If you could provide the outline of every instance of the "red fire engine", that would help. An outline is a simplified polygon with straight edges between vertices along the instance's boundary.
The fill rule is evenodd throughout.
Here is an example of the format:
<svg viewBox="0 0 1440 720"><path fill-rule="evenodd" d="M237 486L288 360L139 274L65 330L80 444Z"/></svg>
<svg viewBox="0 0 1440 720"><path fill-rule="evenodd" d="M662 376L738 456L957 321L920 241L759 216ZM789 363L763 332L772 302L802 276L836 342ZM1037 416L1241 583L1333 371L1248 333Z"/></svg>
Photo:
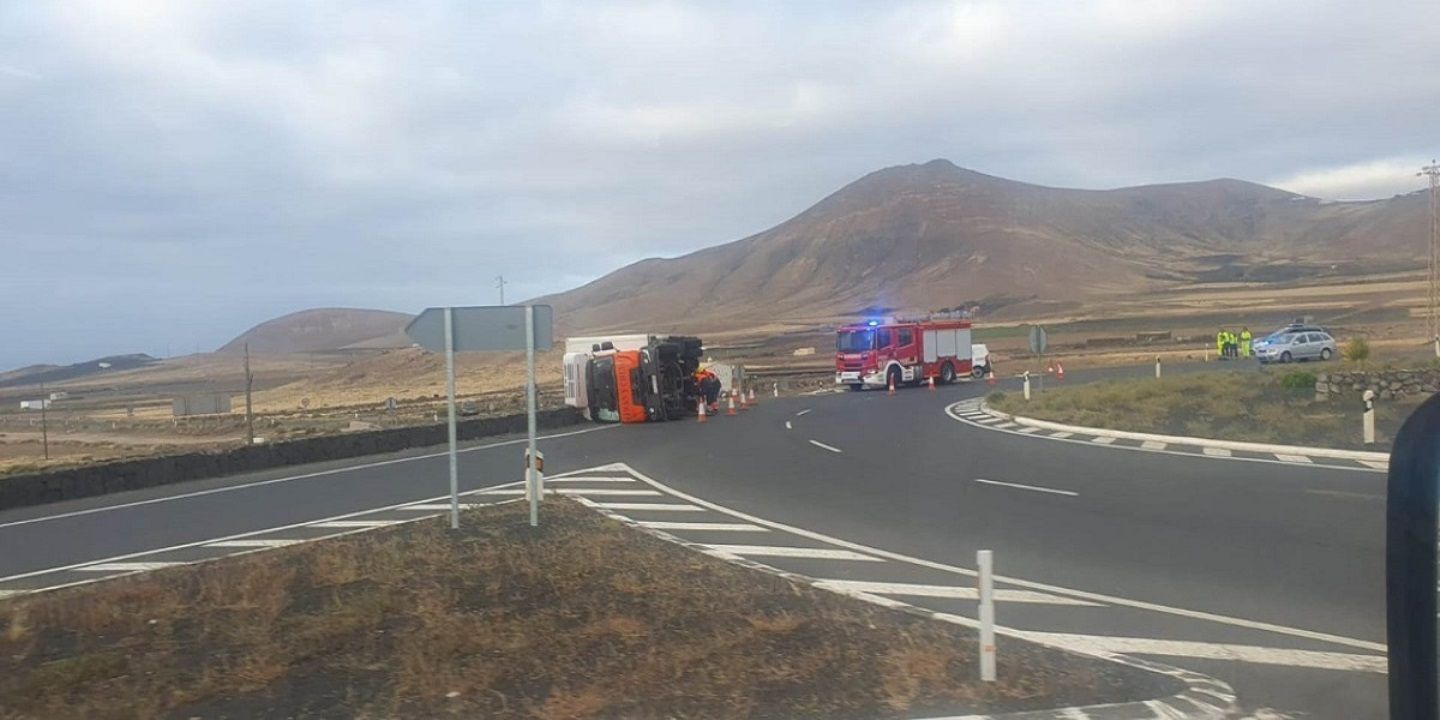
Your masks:
<svg viewBox="0 0 1440 720"><path fill-rule="evenodd" d="M836 383L850 386L854 390L906 383L919 383L934 377L937 383L947 383L972 372L971 322L967 317L933 315L925 320L874 319L862 324L845 326L838 329L836 352Z"/></svg>

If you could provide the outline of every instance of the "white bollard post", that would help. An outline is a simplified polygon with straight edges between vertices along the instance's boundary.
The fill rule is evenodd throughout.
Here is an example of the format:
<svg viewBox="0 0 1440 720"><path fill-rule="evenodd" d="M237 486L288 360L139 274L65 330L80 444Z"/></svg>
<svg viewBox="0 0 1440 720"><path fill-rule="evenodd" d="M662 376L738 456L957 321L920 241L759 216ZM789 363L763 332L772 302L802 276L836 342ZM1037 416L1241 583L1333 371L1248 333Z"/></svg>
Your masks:
<svg viewBox="0 0 1440 720"><path fill-rule="evenodd" d="M774 382L776 383L772 383L772 397L778 398L779 395L778 390L778 382Z"/></svg>
<svg viewBox="0 0 1440 720"><path fill-rule="evenodd" d="M1024 372L1023 379L1023 391L1024 399L1028 401L1031 399L1031 387L1029 374L1028 370Z"/></svg>
<svg viewBox="0 0 1440 720"><path fill-rule="evenodd" d="M980 649L980 673L982 682L994 682L996 678L996 651L994 633L993 570L992 550L979 550L976 555L978 575L980 633L979 637Z"/></svg>
<svg viewBox="0 0 1440 720"><path fill-rule="evenodd" d="M1159 356L1156 356L1155 365L1155 378L1160 379L1162 375L1161 360Z"/></svg>
<svg viewBox="0 0 1440 720"><path fill-rule="evenodd" d="M1371 390L1366 389L1363 394L1364 409L1362 415L1363 431L1363 442L1366 444L1375 444L1375 422L1374 401L1375 393Z"/></svg>

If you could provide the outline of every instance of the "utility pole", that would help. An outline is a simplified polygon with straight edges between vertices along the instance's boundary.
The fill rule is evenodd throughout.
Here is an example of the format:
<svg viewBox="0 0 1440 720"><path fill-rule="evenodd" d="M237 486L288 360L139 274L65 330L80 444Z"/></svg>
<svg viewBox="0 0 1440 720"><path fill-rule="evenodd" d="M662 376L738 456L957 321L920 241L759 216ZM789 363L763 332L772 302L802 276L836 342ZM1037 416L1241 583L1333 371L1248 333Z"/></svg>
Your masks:
<svg viewBox="0 0 1440 720"><path fill-rule="evenodd" d="M499 303L502 307L505 305L504 294L504 289L506 284L507 284L502 274L496 277L496 286L499 291Z"/></svg>
<svg viewBox="0 0 1440 720"><path fill-rule="evenodd" d="M40 384L41 396L40 400L42 417L42 441L44 457L47 461L50 458L48 450L48 426L47 409L49 401L49 396L45 389L45 385L42 381Z"/></svg>
<svg viewBox="0 0 1440 720"><path fill-rule="evenodd" d="M1440 226L1440 196L1440 165L1433 158L1431 164L1422 167L1418 175L1428 176L1429 188L1430 222L1428 268L1428 329L1436 356L1440 358L1440 308L1440 278Z"/></svg>
<svg viewBox="0 0 1440 720"><path fill-rule="evenodd" d="M250 364L250 356L247 343L243 345L244 351L245 404L245 413L247 446L253 446L255 441L252 406L253 375Z"/></svg>

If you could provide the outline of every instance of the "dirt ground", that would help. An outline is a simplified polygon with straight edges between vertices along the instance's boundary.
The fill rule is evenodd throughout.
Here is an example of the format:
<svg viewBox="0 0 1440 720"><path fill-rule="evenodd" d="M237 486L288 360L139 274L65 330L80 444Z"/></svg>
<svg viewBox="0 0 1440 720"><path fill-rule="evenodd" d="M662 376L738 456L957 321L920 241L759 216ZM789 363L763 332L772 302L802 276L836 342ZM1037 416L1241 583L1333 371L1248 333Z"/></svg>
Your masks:
<svg viewBox="0 0 1440 720"><path fill-rule="evenodd" d="M1012 640L1001 640L996 683L979 683L974 631L817 590L720 561L641 533L566 500L546 501L541 528L531 528L522 502L468 511L459 533L437 520L0 602L0 718L486 717L491 718L878 718L1005 711L1163 697L1180 689L1170 678Z"/></svg>

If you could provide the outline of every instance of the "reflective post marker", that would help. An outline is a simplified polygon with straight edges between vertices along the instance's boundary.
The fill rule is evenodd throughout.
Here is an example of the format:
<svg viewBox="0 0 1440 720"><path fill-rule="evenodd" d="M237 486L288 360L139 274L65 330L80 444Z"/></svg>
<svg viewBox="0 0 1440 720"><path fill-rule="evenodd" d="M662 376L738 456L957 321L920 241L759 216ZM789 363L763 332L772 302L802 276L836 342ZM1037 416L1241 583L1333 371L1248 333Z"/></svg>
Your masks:
<svg viewBox="0 0 1440 720"><path fill-rule="evenodd" d="M530 526L538 526L538 508L543 489L533 459L538 457L536 447L537 424L536 419L537 405L535 379L535 335L534 306L526 305L525 310L526 339L527 385L528 447L528 457L533 460L527 463L527 488L530 488Z"/></svg>
<svg viewBox="0 0 1440 720"><path fill-rule="evenodd" d="M1372 390L1366 389L1363 394L1362 432L1364 444L1373 444L1375 441L1375 421L1374 400L1375 394Z"/></svg>
<svg viewBox="0 0 1440 720"><path fill-rule="evenodd" d="M1160 356L1156 356L1155 365L1155 375L1156 379L1160 379L1162 375L1161 364L1161 360Z"/></svg>
<svg viewBox="0 0 1440 720"><path fill-rule="evenodd" d="M444 331L445 339L448 418L449 470L449 480L451 499L451 529L459 529L458 473L457 438L455 391L454 346L454 329L452 308L446 307L444 311Z"/></svg>
<svg viewBox="0 0 1440 720"><path fill-rule="evenodd" d="M994 634L993 569L992 550L978 550L976 556L978 575L980 633L979 637L980 649L980 672L982 681L991 682L996 681L996 651Z"/></svg>
<svg viewBox="0 0 1440 720"><path fill-rule="evenodd" d="M1024 372L1023 379L1023 391L1024 399L1028 401L1031 399L1031 388L1029 371L1028 370Z"/></svg>

